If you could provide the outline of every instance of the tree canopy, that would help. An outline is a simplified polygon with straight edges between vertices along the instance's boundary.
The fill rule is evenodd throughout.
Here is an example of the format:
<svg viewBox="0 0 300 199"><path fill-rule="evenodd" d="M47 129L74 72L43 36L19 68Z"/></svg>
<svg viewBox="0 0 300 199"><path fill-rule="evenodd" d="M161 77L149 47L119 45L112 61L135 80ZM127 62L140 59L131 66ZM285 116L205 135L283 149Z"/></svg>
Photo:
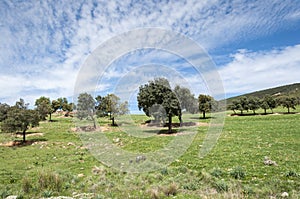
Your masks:
<svg viewBox="0 0 300 199"><path fill-rule="evenodd" d="M20 101L17 101L15 106L10 107L7 113L6 119L2 121L1 129L3 132L7 132L9 133L21 131L23 135L23 142L25 142L26 131L30 128L28 127L34 127L39 125L40 117L37 111L33 110L27 109L27 105L25 104L23 99L20 99Z"/></svg>
<svg viewBox="0 0 300 199"><path fill-rule="evenodd" d="M150 81L146 84L139 87L139 92L137 97L139 110L143 110L146 115L150 117L151 116L155 117L155 120L164 120L166 116L169 122L168 123L168 132L171 133L172 131L172 117L177 115L181 122L181 110L180 103L176 96L175 92L173 92L167 79L163 78L158 78L153 81Z"/></svg>
<svg viewBox="0 0 300 199"><path fill-rule="evenodd" d="M204 120L206 117L206 113L211 111L213 107L214 103L214 98L208 95L201 94L198 96L199 110L201 112L202 112Z"/></svg>
<svg viewBox="0 0 300 199"><path fill-rule="evenodd" d="M80 120L85 119L90 119L94 122L93 123L94 128L96 128L96 124L94 116L95 114L95 101L93 97L90 94L86 93L82 93L78 96L77 109L77 116Z"/></svg>
<svg viewBox="0 0 300 199"><path fill-rule="evenodd" d="M184 87L180 87L179 85L176 85L174 89L174 91L180 103L181 109L193 114L197 113L199 109L198 108L198 102L194 95L194 93L193 95L189 89Z"/></svg>
<svg viewBox="0 0 300 199"><path fill-rule="evenodd" d="M53 111L51 104L51 103L50 99L44 96L39 97L41 98L36 99L35 103L36 109L39 114L41 120L46 120L46 118L48 115L49 113L50 117L49 120L51 120L51 114Z"/></svg>
<svg viewBox="0 0 300 199"><path fill-rule="evenodd" d="M103 97L99 95L95 98L96 100L96 113L98 117L100 117L109 116L112 121L112 125L115 126L115 117L119 115L123 115L128 113L129 112L128 107L128 103L127 101L123 102L121 102L119 97L114 94L108 94L107 96Z"/></svg>

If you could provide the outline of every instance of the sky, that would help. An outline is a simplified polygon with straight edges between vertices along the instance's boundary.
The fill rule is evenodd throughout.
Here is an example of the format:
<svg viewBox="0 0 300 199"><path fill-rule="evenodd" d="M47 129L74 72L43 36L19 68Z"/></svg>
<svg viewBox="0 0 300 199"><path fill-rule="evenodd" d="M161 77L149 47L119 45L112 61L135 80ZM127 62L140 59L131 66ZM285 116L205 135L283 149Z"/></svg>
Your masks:
<svg viewBox="0 0 300 199"><path fill-rule="evenodd" d="M80 86L96 94L106 95L111 92L118 92L121 96L123 91L128 91L124 96L134 104L135 98L139 85L147 82L152 78L162 76L168 78L172 86L180 84L191 89L196 96L202 93L213 93L215 88L211 85L216 78L221 80L224 94L228 97L282 85L300 82L300 1L294 0L266 0L262 1L246 0L219 0L154 1L78 0L50 1L42 0L0 0L0 103L14 104L20 97L33 106L35 99L44 96L54 99L61 97L67 97L71 101L78 84L83 78L93 79L92 87L86 84ZM192 48L186 55L181 48L182 43L178 43L174 50L165 46L157 48L139 48L133 49L132 43L141 39L147 42L158 41L160 34L154 34L146 38L145 34L138 34L146 28L171 32L181 38L185 37L199 46L202 50L196 52ZM192 56L197 54L197 63L204 67L207 59L211 67L211 71L197 71L197 67L185 56ZM91 61L91 56L98 56L94 60L95 70L85 73L85 68ZM114 54L115 56L95 54L110 48L105 54ZM127 48L120 47L118 42L122 43L126 42ZM130 40L123 41L128 31ZM213 72L214 76L206 75L205 72ZM106 47L109 43L113 48Z"/></svg>

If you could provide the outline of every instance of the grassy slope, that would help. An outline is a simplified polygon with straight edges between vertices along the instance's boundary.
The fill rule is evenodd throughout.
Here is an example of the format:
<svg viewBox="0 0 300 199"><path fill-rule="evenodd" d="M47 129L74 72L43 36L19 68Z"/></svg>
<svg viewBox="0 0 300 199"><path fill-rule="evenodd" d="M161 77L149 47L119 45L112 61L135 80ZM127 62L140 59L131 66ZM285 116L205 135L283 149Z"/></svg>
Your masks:
<svg viewBox="0 0 300 199"><path fill-rule="evenodd" d="M199 159L198 153L208 127L199 127L198 133L193 143L184 155L167 167L155 172L138 174L131 174L121 173L100 164L82 145L79 137L71 129L73 122L67 118L55 118L59 121L51 123L45 122L33 132L41 132L45 135L41 137L28 137L28 139L44 139L46 143L39 143L34 145L19 147L0 147L0 198L10 194L18 195L27 198L37 198L45 196L58 195L76 196L76 193L90 193L92 198L149 198L157 196L163 198L176 192L177 198L240 198L244 197L257 198L280 197L281 193L285 191L289 193L292 198L300 197L300 158L299 154L300 148L299 120L300 114L293 114L289 115L278 115L235 117L227 117L223 133L214 149L206 157ZM122 142L122 147L127 150L144 152L157 149L173 138L155 136L148 139L132 138L121 132L116 127L107 131L107 137L112 140L119 137ZM277 162L278 166L265 166L262 161L266 155ZM241 179L236 179L231 175L239 172L238 167L242 167L241 173L245 173L245 177ZM0 143L12 139L6 134L0 134ZM143 121L145 116L134 116L134 120ZM104 118L101 123L105 125L108 121ZM42 186L45 181L50 185Z"/></svg>
<svg viewBox="0 0 300 199"><path fill-rule="evenodd" d="M277 94L285 95L296 96L300 96L300 83L296 83L294 84L282 86L277 87L263 90L250 93L248 93L241 96L256 97L261 98L268 94L269 95L279 95ZM229 104L234 100L239 98L240 96L235 96L237 97L232 97L227 99L227 104Z"/></svg>

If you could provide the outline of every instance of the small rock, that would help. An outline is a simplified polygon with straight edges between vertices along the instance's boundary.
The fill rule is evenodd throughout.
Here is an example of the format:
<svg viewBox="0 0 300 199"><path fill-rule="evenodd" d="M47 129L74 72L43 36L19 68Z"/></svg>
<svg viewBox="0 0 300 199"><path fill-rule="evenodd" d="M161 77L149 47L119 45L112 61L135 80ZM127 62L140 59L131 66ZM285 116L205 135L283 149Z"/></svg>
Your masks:
<svg viewBox="0 0 300 199"><path fill-rule="evenodd" d="M18 196L11 195L11 196L6 197L5 199L17 199Z"/></svg>
<svg viewBox="0 0 300 199"><path fill-rule="evenodd" d="M269 157L265 156L264 159L264 163L265 165L274 166L278 166L276 162L271 160Z"/></svg>
<svg viewBox="0 0 300 199"><path fill-rule="evenodd" d="M281 195L281 197L286 198L290 195L286 192L283 192Z"/></svg>
<svg viewBox="0 0 300 199"><path fill-rule="evenodd" d="M67 146L75 146L75 144L71 142L69 142L68 141Z"/></svg>
<svg viewBox="0 0 300 199"><path fill-rule="evenodd" d="M85 174L80 173L79 175L78 173L78 177L80 177L80 178L85 176L83 175Z"/></svg>
<svg viewBox="0 0 300 199"><path fill-rule="evenodd" d="M146 156L140 155L142 156L137 156L136 159L136 163L138 163L146 160Z"/></svg>

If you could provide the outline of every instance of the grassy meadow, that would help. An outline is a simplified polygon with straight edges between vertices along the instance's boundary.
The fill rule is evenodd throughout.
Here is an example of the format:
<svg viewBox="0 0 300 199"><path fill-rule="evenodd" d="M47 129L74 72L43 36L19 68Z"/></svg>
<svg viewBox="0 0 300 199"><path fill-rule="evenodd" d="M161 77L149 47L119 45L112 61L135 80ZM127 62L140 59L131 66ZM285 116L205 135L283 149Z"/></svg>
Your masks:
<svg viewBox="0 0 300 199"><path fill-rule="evenodd" d="M59 115L53 115L54 122L41 122L39 127L28 130L27 139L33 142L29 145L8 147L4 144L20 138L10 134L0 134L0 192L0 198L4 198L10 195L15 195L19 198L45 198L57 196L67 196L75 198L284 198L287 192L289 198L300 198L300 114L271 114L269 115L257 115L226 117L223 131L217 143L210 153L203 158L199 158L198 154L207 131L209 125L200 125L196 127L197 134L185 154L169 165L156 171L144 173L132 173L120 172L101 164L97 159L93 157L81 141L78 132L74 131L74 124L71 118L66 118ZM128 151L144 153L159 149L172 140L175 136L166 136L156 135L146 138L137 138L126 134L117 127L111 127L108 118L102 118L98 119L100 126L105 127L104 134L117 146ZM199 119L199 115L187 115L185 119L196 122L209 123L209 119ZM133 120L139 124L145 122L148 118L141 115L132 115ZM271 161L277 162L272 165L264 165L264 159L267 155ZM274 111L281 112L286 111L280 109Z"/></svg>

